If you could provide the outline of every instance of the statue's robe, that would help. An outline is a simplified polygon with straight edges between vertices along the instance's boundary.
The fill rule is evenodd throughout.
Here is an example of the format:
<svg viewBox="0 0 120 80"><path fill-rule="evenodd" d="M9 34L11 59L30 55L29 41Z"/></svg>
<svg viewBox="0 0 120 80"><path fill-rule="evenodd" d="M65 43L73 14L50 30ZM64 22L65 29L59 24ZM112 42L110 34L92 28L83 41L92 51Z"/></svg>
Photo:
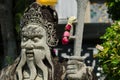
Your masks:
<svg viewBox="0 0 120 80"><path fill-rule="evenodd" d="M1 70L0 73L0 80L14 80L15 71L18 64L20 60L19 56L14 62L13 64L9 65Z"/></svg>
<svg viewBox="0 0 120 80"><path fill-rule="evenodd" d="M20 60L19 56L13 63L14 64L9 65L1 70L0 73L0 80L15 80L14 77L16 73L15 71L18 64ZM59 58L54 58L53 60L54 68L55 68L54 72L54 76L55 80L62 80L65 76L65 63L67 62L61 62L57 59ZM50 80L50 79L49 78L49 80Z"/></svg>
<svg viewBox="0 0 120 80"><path fill-rule="evenodd" d="M66 65L66 60L64 61L60 61L58 57L54 57L53 59L54 69L54 80L66 80L66 69L67 63ZM1 70L0 75L0 80L15 80L17 79L14 79L14 75L17 73L15 71L18 64L20 60L19 56L13 63L13 64L10 65ZM89 80L97 80L97 79L93 73L91 73L92 75L92 79L87 79ZM85 75L90 76L89 74L89 70L88 73ZM51 80L49 75L49 79L47 80ZM86 79L82 79L85 80L86 80ZM48 73L50 74L50 72Z"/></svg>

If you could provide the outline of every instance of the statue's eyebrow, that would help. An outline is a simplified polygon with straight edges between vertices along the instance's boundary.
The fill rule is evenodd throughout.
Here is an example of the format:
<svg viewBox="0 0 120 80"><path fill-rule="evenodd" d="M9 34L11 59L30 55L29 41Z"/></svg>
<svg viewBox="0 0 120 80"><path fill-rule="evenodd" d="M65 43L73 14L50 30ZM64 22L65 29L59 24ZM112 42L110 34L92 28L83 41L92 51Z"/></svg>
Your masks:
<svg viewBox="0 0 120 80"><path fill-rule="evenodd" d="M22 38L30 38L28 36L24 35L22 35Z"/></svg>
<svg viewBox="0 0 120 80"><path fill-rule="evenodd" d="M44 36L40 34L28 35L23 34L22 37L24 37L32 39L35 37L36 37L40 38Z"/></svg>

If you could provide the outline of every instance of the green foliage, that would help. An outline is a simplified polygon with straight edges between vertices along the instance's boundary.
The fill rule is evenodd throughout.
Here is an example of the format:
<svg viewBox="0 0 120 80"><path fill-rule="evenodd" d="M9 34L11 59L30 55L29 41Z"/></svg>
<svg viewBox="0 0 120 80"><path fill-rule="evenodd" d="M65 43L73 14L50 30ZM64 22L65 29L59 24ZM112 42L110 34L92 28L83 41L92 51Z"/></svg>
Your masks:
<svg viewBox="0 0 120 80"><path fill-rule="evenodd" d="M99 51L97 55L95 55L99 58L101 67L103 68L103 71L106 75L107 73L107 79L105 80L120 80L120 21L116 21L113 25L112 23L112 26L107 28L106 31L106 33L102 36L99 38L103 40L103 43L100 45L104 48L101 50L99 48Z"/></svg>
<svg viewBox="0 0 120 80"><path fill-rule="evenodd" d="M120 14L119 16L120 12L120 0L107 0L108 12L110 17L114 20L120 20Z"/></svg>

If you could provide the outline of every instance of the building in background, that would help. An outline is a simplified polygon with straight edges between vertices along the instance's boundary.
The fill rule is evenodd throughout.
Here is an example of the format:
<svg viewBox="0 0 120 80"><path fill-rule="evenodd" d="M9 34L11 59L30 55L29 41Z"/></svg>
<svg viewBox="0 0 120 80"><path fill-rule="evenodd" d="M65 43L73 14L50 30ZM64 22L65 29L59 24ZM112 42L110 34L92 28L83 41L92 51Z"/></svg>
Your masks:
<svg viewBox="0 0 120 80"><path fill-rule="evenodd" d="M85 17L85 23L110 23L111 21L111 20L108 16L106 3L105 0L90 0L87 6ZM67 18L71 16L76 16L77 18L77 5L76 0L58 0L58 2L56 6L56 9L58 13L59 18L59 22L60 24L65 23L66 23Z"/></svg>

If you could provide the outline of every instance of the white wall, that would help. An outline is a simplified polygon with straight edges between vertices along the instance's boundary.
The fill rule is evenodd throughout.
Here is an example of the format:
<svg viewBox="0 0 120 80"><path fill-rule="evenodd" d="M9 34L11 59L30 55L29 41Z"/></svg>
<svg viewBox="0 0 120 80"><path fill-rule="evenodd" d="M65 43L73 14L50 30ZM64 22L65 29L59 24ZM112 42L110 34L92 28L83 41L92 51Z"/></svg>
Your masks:
<svg viewBox="0 0 120 80"><path fill-rule="evenodd" d="M58 0L58 4L57 2L56 8L58 15L59 19L59 23L65 23L68 17L72 16L76 16L77 18L77 5L76 0Z"/></svg>

